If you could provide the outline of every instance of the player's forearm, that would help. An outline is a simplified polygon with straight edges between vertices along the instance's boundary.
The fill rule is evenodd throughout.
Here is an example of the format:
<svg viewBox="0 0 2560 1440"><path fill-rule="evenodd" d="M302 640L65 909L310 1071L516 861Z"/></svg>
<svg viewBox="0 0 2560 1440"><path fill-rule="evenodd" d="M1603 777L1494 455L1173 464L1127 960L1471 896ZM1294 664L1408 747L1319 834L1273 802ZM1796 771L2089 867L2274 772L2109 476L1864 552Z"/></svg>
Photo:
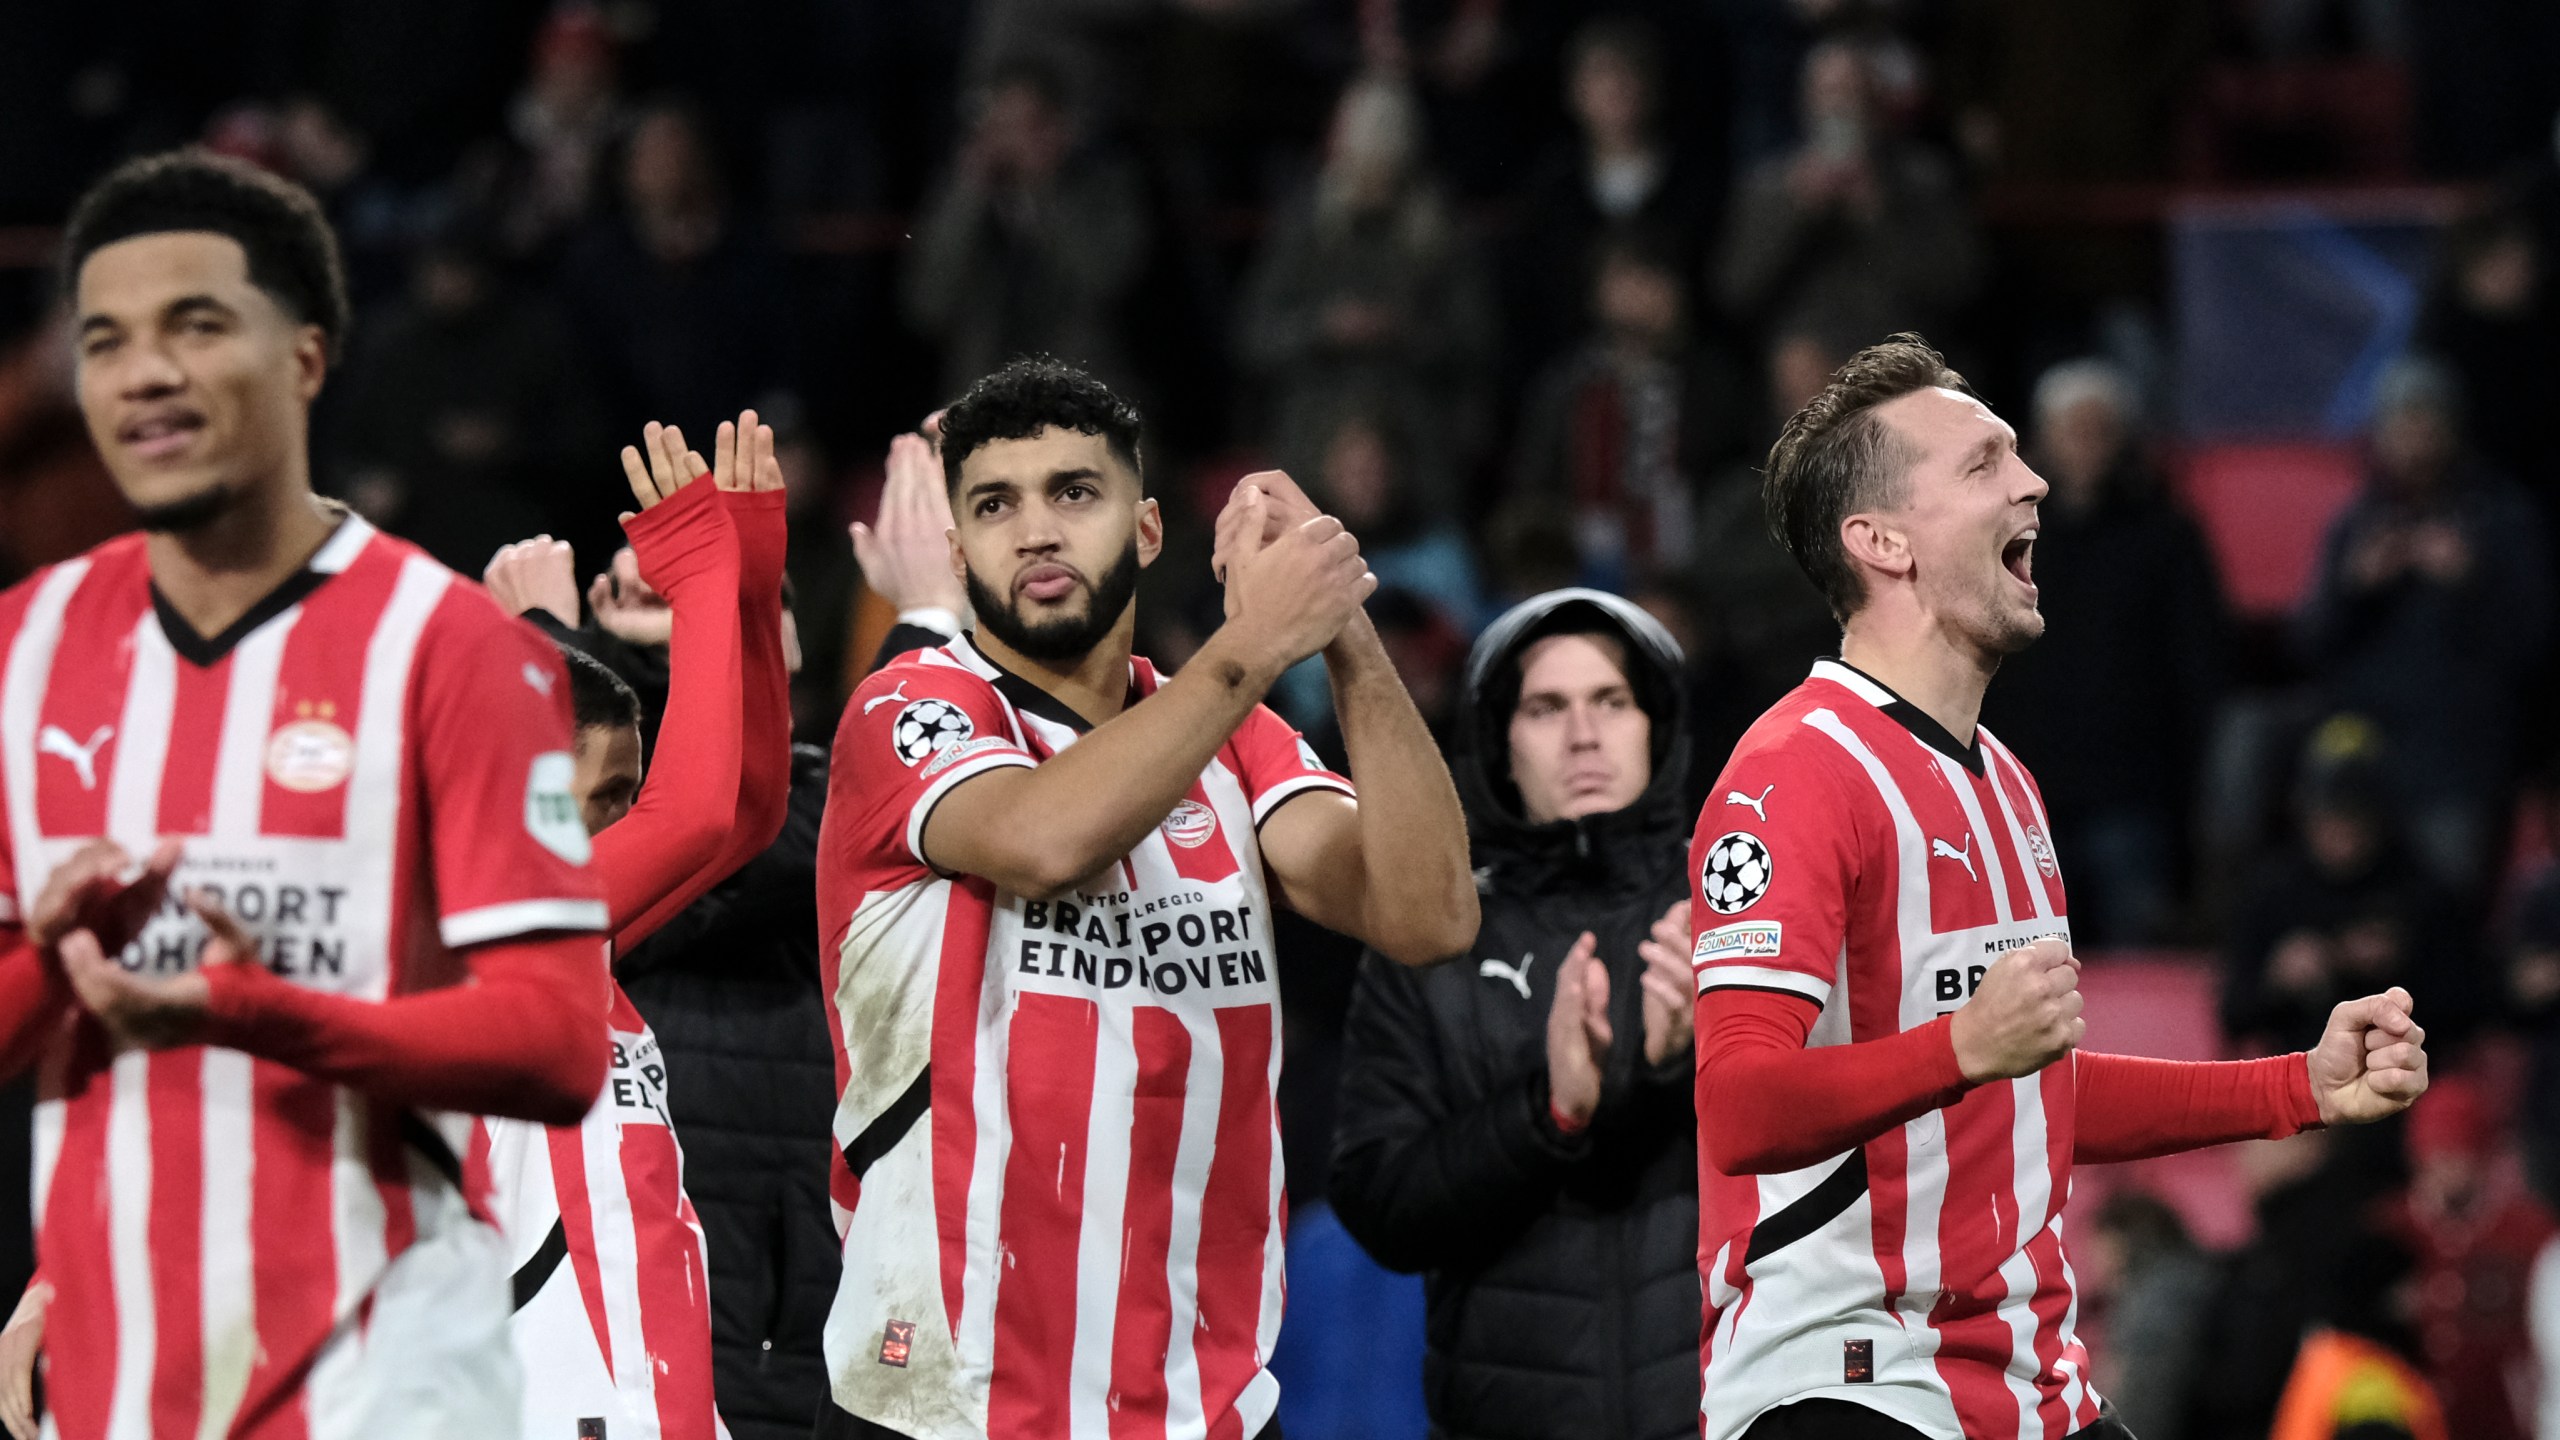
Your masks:
<svg viewBox="0 0 2560 1440"><path fill-rule="evenodd" d="M735 533L710 487L699 482L629 523L632 539L642 550L644 570L668 598L672 614L668 700L652 767L629 814L595 838L594 866L620 948L627 949L721 877L719 862L735 828L741 785L739 575L742 561ZM679 528L645 523L691 500Z"/></svg>
<svg viewBox="0 0 2560 1440"><path fill-rule="evenodd" d="M1365 614L1359 614L1325 654L1353 778L1359 788L1358 833L1361 850L1360 937L1387 957L1409 965L1434 963L1464 948L1479 928L1479 910L1460 801L1435 741Z"/></svg>
<svg viewBox="0 0 2560 1440"><path fill-rule="evenodd" d="M41 1046L73 1006L73 994L59 966L49 962L21 930L0 930L0 1080L15 1074L36 1059Z"/></svg>
<svg viewBox="0 0 2560 1440"><path fill-rule="evenodd" d="M737 820L722 869L731 870L770 845L780 829L788 807L791 727L790 679L781 637L781 590L788 538L783 491L726 491L724 495L738 534L741 556L739 606L743 684L743 750Z"/></svg>
<svg viewBox="0 0 2560 1440"><path fill-rule="evenodd" d="M218 966L205 971L211 998L204 1041L249 1053L395 1104L531 1120L546 1124L573 1124L591 1108L601 1090L609 1061L607 989L598 936L566 935L486 946L471 952L472 982L377 1003L306 989L251 963Z"/></svg>
<svg viewBox="0 0 2560 1440"><path fill-rule="evenodd" d="M2254 1138L2279 1139L2320 1125L2304 1055L2295 1053L2244 1061L2180 1062L2081 1051L2075 1055L2075 1162L2091 1164L2135 1160Z"/></svg>
<svg viewBox="0 0 2560 1440"><path fill-rule="evenodd" d="M1134 849L1178 804L1277 676L1280 667L1230 630L1221 628L1185 666L1154 693L1036 767L972 781L949 794L928 824L924 844L933 863L947 870L981 875L1027 898L1046 899L1067 893Z"/></svg>
<svg viewBox="0 0 2560 1440"><path fill-rule="evenodd" d="M1826 1160L1958 1099L1971 1088L1958 1067L1946 1019L1873 1041L1803 1049L1815 1012L1801 997L1718 989L1701 998L1698 1039L1700 1062L1697 1102L1702 1142L1712 1164L1726 1175L1784 1173Z"/></svg>

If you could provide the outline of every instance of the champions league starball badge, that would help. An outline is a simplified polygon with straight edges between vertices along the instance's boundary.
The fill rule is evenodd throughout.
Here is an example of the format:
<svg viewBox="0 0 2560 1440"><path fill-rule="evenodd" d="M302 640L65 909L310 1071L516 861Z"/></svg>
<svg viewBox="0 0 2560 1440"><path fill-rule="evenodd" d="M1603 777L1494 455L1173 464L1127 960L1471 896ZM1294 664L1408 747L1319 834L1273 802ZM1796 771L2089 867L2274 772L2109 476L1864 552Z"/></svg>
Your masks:
<svg viewBox="0 0 2560 1440"><path fill-rule="evenodd" d="M1709 906L1720 914L1733 914L1748 908L1765 894L1771 881L1772 863L1768 850L1756 836L1734 831L1717 839L1707 852L1701 873L1701 891Z"/></svg>
<svg viewBox="0 0 2560 1440"><path fill-rule="evenodd" d="M948 701L930 697L910 702L899 714L893 726L893 746L902 763L912 767L944 749L971 738L974 733L974 724L966 712Z"/></svg>

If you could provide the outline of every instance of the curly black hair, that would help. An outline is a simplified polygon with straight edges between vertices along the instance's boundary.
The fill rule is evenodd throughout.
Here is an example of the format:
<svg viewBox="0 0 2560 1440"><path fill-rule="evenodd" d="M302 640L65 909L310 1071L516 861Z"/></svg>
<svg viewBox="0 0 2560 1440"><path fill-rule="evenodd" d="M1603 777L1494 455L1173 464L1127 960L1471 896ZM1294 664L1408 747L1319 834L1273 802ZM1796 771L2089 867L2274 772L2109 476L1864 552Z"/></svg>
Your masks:
<svg viewBox="0 0 2560 1440"><path fill-rule="evenodd" d="M1127 464L1143 485L1141 446L1143 419L1136 406L1089 373L1048 355L1018 357L972 384L966 393L945 410L941 424L941 451L947 487L956 497L966 456L992 441L1031 438L1050 426L1103 438L1112 454Z"/></svg>
<svg viewBox="0 0 2560 1440"><path fill-rule="evenodd" d="M75 289L81 266L97 249L141 235L186 231L214 232L236 240L246 253L249 279L299 322L319 326L333 354L343 345L351 315L342 258L333 232L316 199L301 186L241 161L192 147L129 160L95 182L76 204L65 231L61 264L65 289Z"/></svg>

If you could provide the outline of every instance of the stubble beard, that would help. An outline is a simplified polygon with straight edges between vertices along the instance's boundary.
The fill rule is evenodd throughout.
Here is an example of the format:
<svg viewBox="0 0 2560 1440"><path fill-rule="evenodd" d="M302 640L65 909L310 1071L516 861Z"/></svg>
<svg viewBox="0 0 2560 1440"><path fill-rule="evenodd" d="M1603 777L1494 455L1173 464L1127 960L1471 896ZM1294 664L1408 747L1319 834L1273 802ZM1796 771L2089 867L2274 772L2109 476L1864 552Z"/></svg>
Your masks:
<svg viewBox="0 0 2560 1440"><path fill-rule="evenodd" d="M202 531L231 511L239 496L227 482L215 481L190 494L156 504L135 506L139 527L149 533L183 535Z"/></svg>

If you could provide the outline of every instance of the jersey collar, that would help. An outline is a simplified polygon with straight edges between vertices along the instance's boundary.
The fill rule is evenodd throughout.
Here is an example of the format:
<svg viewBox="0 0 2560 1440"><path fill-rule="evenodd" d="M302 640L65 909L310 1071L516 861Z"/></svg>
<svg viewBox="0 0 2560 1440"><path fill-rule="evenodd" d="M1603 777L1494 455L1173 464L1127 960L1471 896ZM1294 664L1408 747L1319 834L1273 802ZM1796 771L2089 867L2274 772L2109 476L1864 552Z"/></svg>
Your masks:
<svg viewBox="0 0 2560 1440"><path fill-rule="evenodd" d="M1920 742L1958 761L1979 778L1987 772L1979 743L1961 742L1926 712L1869 675L1842 660L1827 658L1815 662L1810 678L1830 681L1852 691L1905 729Z"/></svg>
<svg viewBox="0 0 2560 1440"><path fill-rule="evenodd" d="M203 636L177 611L153 581L149 588L155 615L174 653L200 668L212 668L249 635L307 597L328 579L346 569L374 533L373 526L352 513L345 515L331 535L300 570L287 577L223 631L211 637Z"/></svg>
<svg viewBox="0 0 2560 1440"><path fill-rule="evenodd" d="M967 667L991 682L1002 696L1019 711L1069 728L1079 735L1092 731L1092 723L1035 683L1006 669L975 646L971 635L966 632L954 637L947 648ZM1129 695L1126 703L1133 706L1140 698L1133 660Z"/></svg>

